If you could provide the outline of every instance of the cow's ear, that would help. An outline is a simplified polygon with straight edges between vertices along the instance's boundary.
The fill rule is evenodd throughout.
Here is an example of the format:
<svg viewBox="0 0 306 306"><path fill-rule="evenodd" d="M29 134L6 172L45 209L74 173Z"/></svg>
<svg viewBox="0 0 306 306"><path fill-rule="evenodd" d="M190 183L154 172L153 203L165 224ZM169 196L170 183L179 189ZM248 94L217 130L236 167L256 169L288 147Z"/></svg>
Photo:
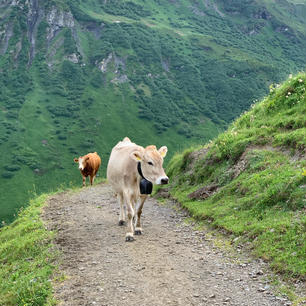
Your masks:
<svg viewBox="0 0 306 306"><path fill-rule="evenodd" d="M74 158L74 162L78 163L79 159L78 161L78 158Z"/></svg>
<svg viewBox="0 0 306 306"><path fill-rule="evenodd" d="M168 150L166 146L162 146L159 150L160 155L164 158L166 155Z"/></svg>
<svg viewBox="0 0 306 306"><path fill-rule="evenodd" d="M141 161L143 156L143 154L139 151L135 151L133 152L132 152L130 156L135 160L137 161Z"/></svg>
<svg viewBox="0 0 306 306"><path fill-rule="evenodd" d="M85 159L85 161L88 161L89 160L89 156L88 155Z"/></svg>

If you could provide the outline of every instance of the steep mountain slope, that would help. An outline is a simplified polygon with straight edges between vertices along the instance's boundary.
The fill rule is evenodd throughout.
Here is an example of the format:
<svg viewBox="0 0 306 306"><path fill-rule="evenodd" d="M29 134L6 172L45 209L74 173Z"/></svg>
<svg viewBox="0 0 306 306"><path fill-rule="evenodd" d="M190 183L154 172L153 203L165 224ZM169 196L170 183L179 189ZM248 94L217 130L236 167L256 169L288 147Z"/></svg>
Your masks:
<svg viewBox="0 0 306 306"><path fill-rule="evenodd" d="M306 158L306 115L305 100L306 78L305 74L301 74L296 77L288 80L281 86L271 86L270 93L263 101L252 106L251 110L240 116L229 128L226 132L221 134L211 143L204 147L193 150L188 150L172 159L168 167L168 174L173 181L170 192L176 198L196 217L200 219L208 219L214 226L222 228L232 235L234 244L248 247L257 255L269 261L277 271L305 279L306 275L306 264L305 260L306 242L305 232L306 220L305 210L306 204L306 180L305 176Z"/></svg>
<svg viewBox="0 0 306 306"><path fill-rule="evenodd" d="M94 0L78 1L1 0L0 5L0 93L0 131L1 187L8 192L0 194L2 206L0 219L8 220L16 207L23 203L29 189L39 192L71 181L75 183L79 181L79 175L72 162L72 157L96 150L102 155L104 170L111 147L121 138L127 135L137 142L145 145L152 143L159 145L167 144L171 153L192 143L204 142L212 138L255 99L263 94L271 82L284 78L288 73L298 71L305 66L306 35L303 15L306 5L283 0L273 3L269 1L210 1L102 1Z"/></svg>

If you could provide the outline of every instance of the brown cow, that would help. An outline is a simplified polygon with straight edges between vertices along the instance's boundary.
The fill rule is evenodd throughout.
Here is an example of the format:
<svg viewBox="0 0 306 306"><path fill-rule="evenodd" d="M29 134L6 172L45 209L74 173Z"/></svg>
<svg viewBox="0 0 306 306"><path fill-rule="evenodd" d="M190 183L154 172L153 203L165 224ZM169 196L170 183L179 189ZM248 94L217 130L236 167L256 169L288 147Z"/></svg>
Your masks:
<svg viewBox="0 0 306 306"><path fill-rule="evenodd" d="M167 147L163 146L158 150L153 144L145 148L134 143L127 137L126 137L116 145L112 150L108 164L107 171L107 178L117 196L118 202L120 205L119 226L125 224L125 215L124 204L126 207L128 220L128 224L126 236L126 241L134 241L134 233L139 236L142 232L140 220L144 203L151 191L152 190L142 192L141 187L141 183L144 179L144 184L167 184L169 180L163 169L163 160L167 153ZM134 219L135 224L132 223Z"/></svg>
<svg viewBox="0 0 306 306"><path fill-rule="evenodd" d="M86 178L88 176L90 176L90 183L92 186L95 177L101 164L101 160L97 152L93 152L95 153L88 153L87 155L81 156L78 158L74 158L74 162L78 163L79 164L79 168L83 179L83 186L85 186Z"/></svg>

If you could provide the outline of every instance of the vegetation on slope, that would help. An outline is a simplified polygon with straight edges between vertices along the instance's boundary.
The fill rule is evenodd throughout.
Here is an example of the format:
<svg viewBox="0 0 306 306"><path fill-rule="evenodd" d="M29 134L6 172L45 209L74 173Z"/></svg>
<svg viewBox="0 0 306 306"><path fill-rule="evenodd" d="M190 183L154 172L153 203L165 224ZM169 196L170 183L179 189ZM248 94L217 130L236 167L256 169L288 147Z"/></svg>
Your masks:
<svg viewBox="0 0 306 306"><path fill-rule="evenodd" d="M11 224L0 229L0 306L12 306L21 305L25 306L36 305L56 305L52 296L51 278L54 268L55 250L52 250L52 243L53 233L46 230L44 225L40 217L41 210L47 200L47 195L42 195L30 201L30 206L21 212L16 220Z"/></svg>
<svg viewBox="0 0 306 306"><path fill-rule="evenodd" d="M269 95L259 103L253 105L249 111L241 115L229 128L226 132L221 134L212 142L203 148L191 149L173 157L168 167L168 174L172 182L170 190L172 196L191 212L194 217L201 219L209 219L214 226L225 229L232 235L234 243L246 246L256 255L261 257L270 262L272 267L277 271L295 277L306 278L306 261L305 257L306 247L306 177L302 175L306 167L305 153L306 149L306 118L305 97L306 79L305 74L301 74L289 79L282 86L275 85L271 86Z"/></svg>
<svg viewBox="0 0 306 306"><path fill-rule="evenodd" d="M95 150L102 155L102 174L105 170L110 150L116 142L126 136L143 145L153 144L169 146L169 155L192 144L210 140L226 127L229 122L249 106L255 98L263 95L272 81L277 81L305 66L306 32L303 12L306 3L296 4L284 0L280 6L263 0L241 1L208 0L203 2L154 0L138 1L101 1L97 0L75 1L62 0L44 1L6 0L0 2L0 71L0 185L8 192L0 194L1 209L0 220L10 221L16 208L26 202L29 189L44 192L70 181L76 184L80 181L78 171L73 164L73 157Z"/></svg>

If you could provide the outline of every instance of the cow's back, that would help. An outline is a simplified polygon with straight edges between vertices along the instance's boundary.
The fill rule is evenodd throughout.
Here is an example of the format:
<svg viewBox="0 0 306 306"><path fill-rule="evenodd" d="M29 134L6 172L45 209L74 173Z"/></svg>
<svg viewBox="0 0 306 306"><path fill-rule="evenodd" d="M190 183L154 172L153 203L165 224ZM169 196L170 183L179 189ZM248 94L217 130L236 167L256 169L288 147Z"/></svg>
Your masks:
<svg viewBox="0 0 306 306"><path fill-rule="evenodd" d="M111 184L115 191L120 192L125 188L135 184L137 176L137 162L133 160L130 156L133 151L138 150L143 150L143 148L129 141L121 141L113 148L110 156L107 168L107 178L110 184Z"/></svg>
<svg viewBox="0 0 306 306"><path fill-rule="evenodd" d="M97 172L101 164L101 159L99 155L95 152L96 153L90 153L86 155L90 158L89 159L87 162L87 166L95 172Z"/></svg>

